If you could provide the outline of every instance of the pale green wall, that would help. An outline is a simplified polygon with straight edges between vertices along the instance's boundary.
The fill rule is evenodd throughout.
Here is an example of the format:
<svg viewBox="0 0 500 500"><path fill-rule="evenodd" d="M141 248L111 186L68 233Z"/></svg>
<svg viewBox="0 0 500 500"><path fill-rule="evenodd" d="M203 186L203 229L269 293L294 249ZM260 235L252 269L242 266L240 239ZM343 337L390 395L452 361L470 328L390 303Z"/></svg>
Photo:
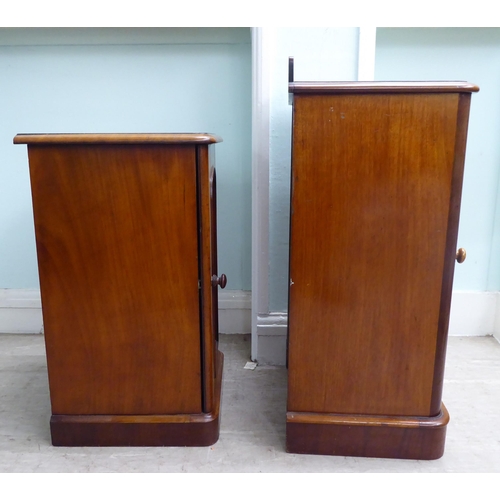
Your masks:
<svg viewBox="0 0 500 500"><path fill-rule="evenodd" d="M379 80L467 80L480 86L480 92L472 96L458 245L467 249L467 259L464 264L456 266L454 288L458 290L481 291L500 290L500 72L500 28L386 28L377 30L375 78Z"/></svg>
<svg viewBox="0 0 500 500"><path fill-rule="evenodd" d="M38 288L38 281L26 147L11 144L16 133L85 132L210 132L220 135L225 141L216 145L218 188L219 270L228 275L228 289L250 289L251 209L251 37L249 28L78 29L0 29L0 288Z"/></svg>

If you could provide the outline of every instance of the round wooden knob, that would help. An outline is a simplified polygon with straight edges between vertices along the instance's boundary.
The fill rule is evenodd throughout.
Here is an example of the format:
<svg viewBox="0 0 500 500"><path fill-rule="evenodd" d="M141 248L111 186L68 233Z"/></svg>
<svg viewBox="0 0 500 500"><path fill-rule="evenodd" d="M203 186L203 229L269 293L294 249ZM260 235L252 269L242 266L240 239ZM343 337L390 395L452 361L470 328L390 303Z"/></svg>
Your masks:
<svg viewBox="0 0 500 500"><path fill-rule="evenodd" d="M462 263L465 261L466 257L466 250L463 248L459 248L457 251L456 256L456 260L458 263Z"/></svg>
<svg viewBox="0 0 500 500"><path fill-rule="evenodd" d="M222 289L226 287L227 282L227 278L225 274L223 274L219 277L218 277L215 275L212 276L212 286L220 286Z"/></svg>

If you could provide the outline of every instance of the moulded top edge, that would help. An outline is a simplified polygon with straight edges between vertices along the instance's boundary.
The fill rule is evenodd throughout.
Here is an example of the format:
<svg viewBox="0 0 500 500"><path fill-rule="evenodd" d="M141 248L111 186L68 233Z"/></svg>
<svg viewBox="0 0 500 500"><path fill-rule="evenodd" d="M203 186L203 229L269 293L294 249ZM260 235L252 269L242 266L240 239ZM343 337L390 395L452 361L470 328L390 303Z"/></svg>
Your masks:
<svg viewBox="0 0 500 500"><path fill-rule="evenodd" d="M333 82L327 82L314 81L310 82L289 82L289 93L385 93L389 92L400 93L437 93L478 92L479 88L477 85L464 81L385 81Z"/></svg>
<svg viewBox="0 0 500 500"><path fill-rule="evenodd" d="M52 134L19 134L14 137L14 144L144 144L148 143L169 144L206 144L222 142L222 138L214 134L202 133L139 133L135 134L121 133L89 134L62 134L54 133Z"/></svg>

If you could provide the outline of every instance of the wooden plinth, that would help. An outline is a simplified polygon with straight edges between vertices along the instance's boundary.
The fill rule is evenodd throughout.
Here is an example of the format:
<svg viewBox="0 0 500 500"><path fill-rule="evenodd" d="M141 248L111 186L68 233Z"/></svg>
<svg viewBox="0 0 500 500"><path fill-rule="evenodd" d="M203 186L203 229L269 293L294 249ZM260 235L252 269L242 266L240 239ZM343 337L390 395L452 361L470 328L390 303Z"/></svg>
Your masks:
<svg viewBox="0 0 500 500"><path fill-rule="evenodd" d="M444 452L446 429L450 417L443 404L440 413L433 417L405 417L327 414L296 412L287 412L286 437L286 445L288 453L350 456L365 457L431 460L440 458Z"/></svg>
<svg viewBox="0 0 500 500"><path fill-rule="evenodd" d="M50 422L52 445L57 446L208 446L213 444L218 440L220 423L219 419L222 383L223 361L223 354L219 352L217 362L217 374L215 384L215 392L214 411L210 413L175 415L52 415Z"/></svg>

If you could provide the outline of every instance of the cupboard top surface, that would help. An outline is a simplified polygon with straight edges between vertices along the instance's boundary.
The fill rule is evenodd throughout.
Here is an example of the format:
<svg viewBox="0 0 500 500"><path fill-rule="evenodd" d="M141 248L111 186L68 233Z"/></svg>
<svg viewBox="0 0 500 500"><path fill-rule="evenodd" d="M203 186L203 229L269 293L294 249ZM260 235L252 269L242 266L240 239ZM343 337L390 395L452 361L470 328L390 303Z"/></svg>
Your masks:
<svg viewBox="0 0 500 500"><path fill-rule="evenodd" d="M333 82L319 81L313 81L309 82L289 82L289 93L295 93L389 93L446 93L469 92L476 92L480 90L477 85L464 81L423 81L419 82L411 81L393 81L347 82L337 81Z"/></svg>
<svg viewBox="0 0 500 500"><path fill-rule="evenodd" d="M154 143L161 144L206 144L222 142L222 139L217 135L206 133L141 133L134 134L120 133L90 134L63 134L55 133L53 134L19 134L14 137L14 144L146 144Z"/></svg>

